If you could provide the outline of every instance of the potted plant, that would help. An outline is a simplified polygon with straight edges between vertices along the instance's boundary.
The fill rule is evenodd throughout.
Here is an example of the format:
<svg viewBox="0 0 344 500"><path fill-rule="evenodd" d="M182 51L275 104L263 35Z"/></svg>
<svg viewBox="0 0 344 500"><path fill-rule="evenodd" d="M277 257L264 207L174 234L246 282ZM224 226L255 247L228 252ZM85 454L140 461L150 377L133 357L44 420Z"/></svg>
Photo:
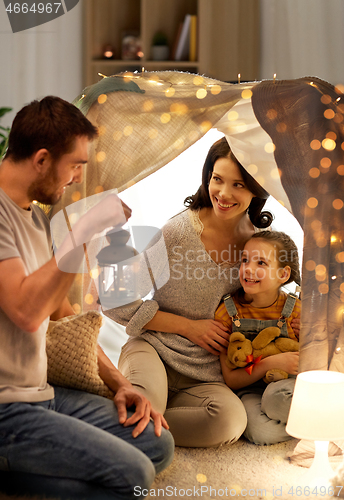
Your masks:
<svg viewBox="0 0 344 500"><path fill-rule="evenodd" d="M0 125L0 160L1 162L2 158L6 151L7 147L8 136L10 129L9 127L4 127ZM13 110L11 109L13 108L4 107L0 109L0 118L7 113Z"/></svg>
<svg viewBox="0 0 344 500"><path fill-rule="evenodd" d="M169 50L168 41L167 37L165 33L161 31L157 31L153 37L151 51L152 60L158 61L167 60L169 56Z"/></svg>

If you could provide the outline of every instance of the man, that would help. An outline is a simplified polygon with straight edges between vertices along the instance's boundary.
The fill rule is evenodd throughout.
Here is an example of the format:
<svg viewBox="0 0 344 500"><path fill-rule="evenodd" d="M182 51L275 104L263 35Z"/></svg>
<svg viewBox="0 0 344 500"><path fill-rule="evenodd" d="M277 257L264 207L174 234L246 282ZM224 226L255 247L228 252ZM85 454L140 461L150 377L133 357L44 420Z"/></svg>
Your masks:
<svg viewBox="0 0 344 500"><path fill-rule="evenodd" d="M156 474L171 462L173 453L173 441L163 416L152 409L150 403L118 372L99 347L98 358L100 376L116 394L114 401L79 391L50 386L47 382L47 366L45 348L45 334L50 317L55 320L74 313L66 296L75 274L61 272L52 256L48 220L33 200L48 204L55 204L69 185L82 182L83 165L87 163L89 142L97 135L96 129L75 106L59 98L50 96L25 106L15 117L9 137L9 147L0 168L0 471L0 487L11 493L43 494L47 497L97 500L138 498L133 492L149 487ZM130 215L130 209L122 203L116 195L110 195L81 218L73 228L75 242L89 241L93 235L109 227L123 224ZM65 259L73 259L73 263L82 257L67 239L59 249Z"/></svg>

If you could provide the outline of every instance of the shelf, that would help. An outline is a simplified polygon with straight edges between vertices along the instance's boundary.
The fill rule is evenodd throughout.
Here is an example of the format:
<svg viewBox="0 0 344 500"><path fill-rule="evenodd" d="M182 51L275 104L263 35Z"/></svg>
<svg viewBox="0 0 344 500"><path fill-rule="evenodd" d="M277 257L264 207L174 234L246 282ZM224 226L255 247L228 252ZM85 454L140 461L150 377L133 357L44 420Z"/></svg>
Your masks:
<svg viewBox="0 0 344 500"><path fill-rule="evenodd" d="M143 66L147 64L157 66L167 66L165 65L182 67L189 66L198 66L198 61L176 61L168 60L164 61L144 60L145 59L139 60L133 60L111 59L95 59L90 62L90 64L95 65L100 64L112 66L121 65L127 65L129 66L134 65L138 65Z"/></svg>
<svg viewBox="0 0 344 500"><path fill-rule="evenodd" d="M143 66L146 71L167 70L181 70L194 72L225 81L235 81L239 72L243 81L259 79L259 2L253 0L84 0L84 82L86 86L96 82L99 78L98 73L109 75L125 71L141 71ZM163 31L167 37L171 55L179 27L184 20L186 14L197 15L198 49L198 61L152 61L150 52L153 36L158 31ZM140 35L143 57L139 60L120 60L123 34L133 30ZM116 59L102 59L105 45L112 45Z"/></svg>
<svg viewBox="0 0 344 500"><path fill-rule="evenodd" d="M94 59L89 63L92 65L100 65L98 64L109 66L116 66L120 65L133 66L138 66L136 65L142 66L142 61L140 60L132 60L112 59Z"/></svg>

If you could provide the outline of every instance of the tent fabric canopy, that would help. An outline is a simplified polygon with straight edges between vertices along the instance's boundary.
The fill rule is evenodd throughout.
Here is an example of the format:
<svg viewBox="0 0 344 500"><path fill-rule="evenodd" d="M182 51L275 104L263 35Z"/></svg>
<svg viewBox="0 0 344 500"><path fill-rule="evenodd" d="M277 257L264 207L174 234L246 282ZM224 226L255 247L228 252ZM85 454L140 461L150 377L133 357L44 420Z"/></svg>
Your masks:
<svg viewBox="0 0 344 500"><path fill-rule="evenodd" d="M99 129L99 137L92 148L82 195L87 196L94 194L96 188L100 186L105 190L115 188L120 192L154 172L173 159L203 136L241 98L245 90L251 95L252 84L234 85L188 73L168 71L162 72L126 73L105 78L96 84L86 89L74 102ZM71 198L64 197L64 204L72 203Z"/></svg>
<svg viewBox="0 0 344 500"><path fill-rule="evenodd" d="M198 140L213 126L224 133L237 158L253 177L271 194L293 213L303 228L305 237L302 278L301 370L329 368L344 371L344 334L343 330L344 288L343 268L344 262L343 234L344 158L343 116L344 112L340 91L328 83L315 78L305 78L283 81L271 81L231 84L188 73L167 71L161 72L125 73L106 78L85 90L74 102L99 129L99 136L92 146L83 184L71 187L54 209L54 214L78 200L115 188L121 192L165 165ZM72 292L72 303L77 302L82 306L84 296L93 287L84 263L85 273L77 280Z"/></svg>

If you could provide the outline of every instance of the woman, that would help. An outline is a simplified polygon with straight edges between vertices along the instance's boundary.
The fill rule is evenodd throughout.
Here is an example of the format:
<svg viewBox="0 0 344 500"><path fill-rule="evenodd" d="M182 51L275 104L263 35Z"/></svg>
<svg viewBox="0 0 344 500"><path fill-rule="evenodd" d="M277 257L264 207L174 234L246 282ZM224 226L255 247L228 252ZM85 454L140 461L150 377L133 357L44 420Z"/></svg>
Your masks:
<svg viewBox="0 0 344 500"><path fill-rule="evenodd" d="M196 194L186 199L185 204L190 208L171 219L163 228L164 242L163 248L157 244L152 249L152 253L147 252L150 262L154 262L154 277L157 282L157 264L166 246L168 257L169 269L161 268L161 277L169 271L169 278L163 286L156 287L152 300L140 301L128 306L107 311L107 315L119 323L127 325L127 333L132 337L123 348L119 362L119 369L151 402L153 407L164 414L177 445L191 447L208 447L236 441L246 428L246 412L239 398L224 384L219 359L220 352L226 352L228 341L227 329L219 322L214 320L214 313L223 295L233 292L240 286L238 272L240 261L240 253L245 243L257 228L264 228L270 225L273 216L268 212L261 212L268 194L240 165L231 152L226 139L222 138L210 148L203 169L202 184Z"/></svg>

